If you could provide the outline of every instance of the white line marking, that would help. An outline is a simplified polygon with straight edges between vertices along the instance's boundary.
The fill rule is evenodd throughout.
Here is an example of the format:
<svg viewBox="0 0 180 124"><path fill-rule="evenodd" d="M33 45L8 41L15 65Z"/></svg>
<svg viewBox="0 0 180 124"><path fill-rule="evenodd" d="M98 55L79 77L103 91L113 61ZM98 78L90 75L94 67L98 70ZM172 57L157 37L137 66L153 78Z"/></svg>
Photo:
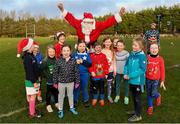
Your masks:
<svg viewBox="0 0 180 124"><path fill-rule="evenodd" d="M10 112L6 114L2 114L1 113L0 118L8 117L12 115L23 111L29 108L25 107L23 108L17 109L17 110ZM46 103L42 102L44 103L37 104L36 107L44 105Z"/></svg>
<svg viewBox="0 0 180 124"><path fill-rule="evenodd" d="M10 112L6 114L2 114L1 113L0 118L8 117L12 115L23 111L29 108L25 107L27 108L23 107L25 108L18 109L14 111ZM167 69L177 68L180 67L180 64L175 64L177 65L168 66ZM44 101L43 103L37 104L37 107L45 104Z"/></svg>

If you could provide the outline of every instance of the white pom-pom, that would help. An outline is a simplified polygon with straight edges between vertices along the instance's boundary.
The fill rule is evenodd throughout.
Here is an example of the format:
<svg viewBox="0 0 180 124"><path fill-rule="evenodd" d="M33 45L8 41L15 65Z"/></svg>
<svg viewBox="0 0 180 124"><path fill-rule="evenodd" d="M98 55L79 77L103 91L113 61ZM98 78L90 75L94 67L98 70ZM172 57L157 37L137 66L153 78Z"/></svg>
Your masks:
<svg viewBox="0 0 180 124"><path fill-rule="evenodd" d="M17 58L21 57L20 56L20 54L17 54Z"/></svg>

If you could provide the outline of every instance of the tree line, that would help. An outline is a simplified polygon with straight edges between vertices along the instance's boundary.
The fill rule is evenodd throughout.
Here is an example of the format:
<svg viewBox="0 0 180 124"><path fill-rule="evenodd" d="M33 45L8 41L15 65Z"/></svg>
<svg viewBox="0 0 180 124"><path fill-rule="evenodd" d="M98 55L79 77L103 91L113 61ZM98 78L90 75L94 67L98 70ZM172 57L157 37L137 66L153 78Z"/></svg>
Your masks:
<svg viewBox="0 0 180 124"><path fill-rule="evenodd" d="M155 22L160 24L161 33L179 33L180 31L180 7L179 5L175 5L171 7L160 6L153 9L152 8L143 10L137 12L133 11L127 12L125 16L123 18L123 22L112 27L104 31L103 34L112 34L116 33L121 34L137 34L142 33L149 29L152 22ZM63 31L67 33L68 34L76 34L75 30L64 20L59 18L47 18L45 15L33 16L30 13L21 11L22 12L17 13L16 11L7 11L0 9L0 37L21 37L25 36L26 30L26 26L28 32L33 32L33 27L35 24L35 32L37 36L48 36L53 34L59 31ZM103 16L95 17L95 19L101 21L106 19L113 14L111 14L111 13ZM160 14L161 18L157 18Z"/></svg>

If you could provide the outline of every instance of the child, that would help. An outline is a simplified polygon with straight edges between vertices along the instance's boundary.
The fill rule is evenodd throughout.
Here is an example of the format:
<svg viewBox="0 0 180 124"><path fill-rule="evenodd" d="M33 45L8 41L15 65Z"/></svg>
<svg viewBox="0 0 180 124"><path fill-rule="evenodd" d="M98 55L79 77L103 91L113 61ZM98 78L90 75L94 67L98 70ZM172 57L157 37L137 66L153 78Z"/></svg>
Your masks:
<svg viewBox="0 0 180 124"><path fill-rule="evenodd" d="M39 84L37 83L39 75L39 71L36 58L34 56L32 53L34 48L34 43L33 39L24 39L20 41L18 45L18 54L17 56L19 57L21 52L23 51L24 52L22 57L25 71L25 76L26 76L25 80L25 84L26 90L27 100L29 104L29 117L32 118L40 118L41 116L41 115L37 113L35 108L36 96L39 90Z"/></svg>
<svg viewBox="0 0 180 124"><path fill-rule="evenodd" d="M130 84L130 89L132 93L132 96L134 104L134 108L135 112L129 113L127 114L132 114L134 115L127 120L130 122L134 122L142 120L141 113L142 106L141 97L141 92L143 92L143 89L142 89L145 82L145 78L146 66L147 62L146 61L146 57L143 51L144 46L143 43L144 42L142 38L140 37L136 37L138 38L133 39L132 47L133 51L130 54L127 61L126 62L124 69L124 79L128 80L129 86Z"/></svg>
<svg viewBox="0 0 180 124"><path fill-rule="evenodd" d="M113 48L115 52L117 49L117 41L119 40L116 36L113 40Z"/></svg>
<svg viewBox="0 0 180 124"><path fill-rule="evenodd" d="M62 57L56 62L53 74L53 81L54 83L58 83L59 97L59 109L58 116L59 118L63 118L64 116L63 105L65 94L66 88L67 90L67 94L69 102L70 108L70 112L75 115L79 114L78 113L75 109L74 106L74 102L73 93L74 87L77 88L79 87L80 77L78 66L76 63L76 61L70 56L71 52L71 47L68 45L63 45L62 50Z"/></svg>
<svg viewBox="0 0 180 124"><path fill-rule="evenodd" d="M34 55L37 61L38 67L40 71L40 75L38 79L40 84L40 88L38 93L37 96L37 100L40 102L42 102L41 91L41 85L42 79L40 66L41 66L43 58L43 56L40 52L39 49L39 45L34 45L33 55Z"/></svg>
<svg viewBox="0 0 180 124"><path fill-rule="evenodd" d="M86 53L86 45L84 41L80 41L79 43L78 41L77 47L77 51L73 54L73 58L77 61L76 62L78 65L80 73L80 88L74 90L74 104L76 107L78 102L80 91L80 90L82 91L84 104L85 107L89 107L89 98L88 91L87 87L88 89L89 73L88 68L90 67L92 62L91 61L90 55L87 51Z"/></svg>
<svg viewBox="0 0 180 124"><path fill-rule="evenodd" d="M159 47L157 43L154 43L150 45L150 55L147 56L148 62L147 66L146 79L147 92L148 104L148 108L147 113L148 115L152 115L153 113L153 98L157 99L156 100L156 104L158 107L161 103L161 96L159 92L158 93L159 84L160 82L160 87L164 87L162 88L166 89L164 85L165 77L165 72L164 61L162 57L158 55L159 49Z"/></svg>
<svg viewBox="0 0 180 124"><path fill-rule="evenodd" d="M66 39L65 34L64 32L58 32L57 34L57 38L58 42L56 43L54 47L55 47L55 51L56 55L55 55L57 59L59 59L61 55L61 49L65 41L65 37Z"/></svg>
<svg viewBox="0 0 180 124"><path fill-rule="evenodd" d="M112 90L113 76L113 71L115 76L116 72L116 69L115 71L116 66L115 65L115 61L114 54L112 50L112 42L110 38L111 37L108 37L104 39L103 42L103 48L102 53L105 54L108 61L109 67L109 73L107 79L107 86L108 96L108 100L110 103L114 103L113 102L111 95Z"/></svg>
<svg viewBox="0 0 180 124"><path fill-rule="evenodd" d="M42 67L41 67L43 71L43 73L46 79L47 84L46 99L46 108L48 112L53 112L53 110L51 106L51 96L53 96L55 100L55 105L58 109L58 89L53 86L53 72L56 60L55 55L55 50L53 46L52 45L48 45L50 46L47 46L46 54L47 54L46 58L44 59L42 63Z"/></svg>
<svg viewBox="0 0 180 124"><path fill-rule="evenodd" d="M124 66L126 62L128 57L129 57L129 52L123 49L125 49L125 44L123 40L118 40L117 43L117 51L115 53L116 64L116 68L117 72L116 71L115 86L116 96L114 102L117 103L119 101L120 97L120 88L121 80L122 80L124 75L123 72L124 70ZM129 90L129 85L127 81L128 80L124 80L125 86L125 91L124 104L126 104L126 106L129 102L128 94Z"/></svg>
<svg viewBox="0 0 180 124"><path fill-rule="evenodd" d="M104 106L104 87L105 79L109 73L109 67L108 62L106 56L106 55L101 52L101 45L97 43L95 43L94 48L95 52L93 53L91 53L92 66L89 69L90 72L92 77L91 84L92 82L92 88L93 96L92 105L95 106L97 102L99 96L100 94L100 102L99 100L100 106Z"/></svg>

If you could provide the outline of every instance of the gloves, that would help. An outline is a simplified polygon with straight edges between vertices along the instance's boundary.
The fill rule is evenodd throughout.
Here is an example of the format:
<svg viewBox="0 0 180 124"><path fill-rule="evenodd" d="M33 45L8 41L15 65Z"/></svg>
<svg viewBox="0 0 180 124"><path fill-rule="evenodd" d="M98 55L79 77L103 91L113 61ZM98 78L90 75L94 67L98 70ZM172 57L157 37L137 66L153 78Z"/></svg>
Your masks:
<svg viewBox="0 0 180 124"><path fill-rule="evenodd" d="M79 81L78 83L75 83L74 86L75 89L78 89L80 85Z"/></svg>
<svg viewBox="0 0 180 124"><path fill-rule="evenodd" d="M57 89L58 89L58 84L56 83L52 85L54 86L53 87Z"/></svg>

